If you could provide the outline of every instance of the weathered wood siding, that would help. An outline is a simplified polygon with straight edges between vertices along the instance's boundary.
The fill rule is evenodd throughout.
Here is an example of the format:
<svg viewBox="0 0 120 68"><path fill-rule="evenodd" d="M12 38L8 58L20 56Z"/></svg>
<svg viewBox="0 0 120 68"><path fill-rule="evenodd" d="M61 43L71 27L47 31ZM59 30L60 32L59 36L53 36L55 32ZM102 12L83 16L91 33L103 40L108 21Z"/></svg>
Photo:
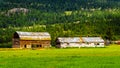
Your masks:
<svg viewBox="0 0 120 68"><path fill-rule="evenodd" d="M36 41L32 40L34 41L30 40L31 41L27 40L29 41L23 40L21 40L20 43L20 48L43 48L50 47L50 41L40 41L38 40Z"/></svg>
<svg viewBox="0 0 120 68"><path fill-rule="evenodd" d="M43 48L50 47L51 43L51 38L49 33L45 32L15 32L13 36L13 46L11 47L16 48Z"/></svg>

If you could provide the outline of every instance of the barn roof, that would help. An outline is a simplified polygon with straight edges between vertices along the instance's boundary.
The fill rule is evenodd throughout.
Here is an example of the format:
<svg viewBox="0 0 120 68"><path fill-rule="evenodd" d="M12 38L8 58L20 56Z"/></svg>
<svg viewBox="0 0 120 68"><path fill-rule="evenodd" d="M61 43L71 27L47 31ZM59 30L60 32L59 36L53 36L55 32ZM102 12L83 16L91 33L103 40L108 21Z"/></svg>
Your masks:
<svg viewBox="0 0 120 68"><path fill-rule="evenodd" d="M81 42L81 41L80 37L60 37L58 38L59 42L65 42L69 43L72 42L70 43L75 42Z"/></svg>
<svg viewBox="0 0 120 68"><path fill-rule="evenodd" d="M85 42L104 42L104 40L100 37L82 37L82 41Z"/></svg>
<svg viewBox="0 0 120 68"><path fill-rule="evenodd" d="M100 37L60 37L58 38L59 42L64 42L62 43L66 42L70 43L71 42L75 42L73 43L80 42L91 42L89 43L96 42L94 43L104 42L104 40Z"/></svg>
<svg viewBox="0 0 120 68"><path fill-rule="evenodd" d="M50 34L47 32L28 32L16 31L16 32L18 35L21 41L22 40L51 40Z"/></svg>

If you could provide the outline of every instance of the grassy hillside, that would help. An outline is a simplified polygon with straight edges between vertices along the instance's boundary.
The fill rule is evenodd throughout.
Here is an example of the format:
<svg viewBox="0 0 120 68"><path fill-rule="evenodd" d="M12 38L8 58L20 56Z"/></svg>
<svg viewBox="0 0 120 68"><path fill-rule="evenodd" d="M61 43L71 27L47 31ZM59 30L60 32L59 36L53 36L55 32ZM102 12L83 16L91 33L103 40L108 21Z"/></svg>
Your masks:
<svg viewBox="0 0 120 68"><path fill-rule="evenodd" d="M0 0L0 42L0 47L11 47L12 41L12 36L15 31L33 31L42 32L46 31L50 33L52 38L52 45L54 45L56 37L62 36L66 37L67 36L100 36L104 38L104 39L115 40L119 40L120 38L120 27L119 29L120 23L119 24L120 18L120 1L118 0ZM43 25L46 27L41 27L41 25ZM40 25L40 27L38 26L35 25Z"/></svg>
<svg viewBox="0 0 120 68"><path fill-rule="evenodd" d="M46 49L32 50L22 50L4 49L0 49L0 55L1 53L0 58L1 58L0 61L0 67L3 68L9 68L7 67L12 68L62 68L60 67L65 68L118 68L120 67L119 62L120 64L120 56L119 58L120 54L120 46L116 45L108 46L105 48L79 48L81 49L77 48L63 49L53 49L55 48L50 49Z"/></svg>

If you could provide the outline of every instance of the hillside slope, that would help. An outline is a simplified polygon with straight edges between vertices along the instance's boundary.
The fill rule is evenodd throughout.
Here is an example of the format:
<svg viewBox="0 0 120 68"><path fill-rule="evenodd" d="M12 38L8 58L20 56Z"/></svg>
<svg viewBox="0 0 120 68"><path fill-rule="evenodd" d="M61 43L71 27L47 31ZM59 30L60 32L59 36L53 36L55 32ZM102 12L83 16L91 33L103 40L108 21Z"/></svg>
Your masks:
<svg viewBox="0 0 120 68"><path fill-rule="evenodd" d="M120 16L120 0L0 0L0 42L0 47L7 47L11 47L12 35L15 31L40 31L46 31L50 33L52 37L52 45L54 45L56 37L63 36L100 36L104 38L105 39L113 40L117 40L120 39ZM40 26L43 25L46 27L37 27Z"/></svg>

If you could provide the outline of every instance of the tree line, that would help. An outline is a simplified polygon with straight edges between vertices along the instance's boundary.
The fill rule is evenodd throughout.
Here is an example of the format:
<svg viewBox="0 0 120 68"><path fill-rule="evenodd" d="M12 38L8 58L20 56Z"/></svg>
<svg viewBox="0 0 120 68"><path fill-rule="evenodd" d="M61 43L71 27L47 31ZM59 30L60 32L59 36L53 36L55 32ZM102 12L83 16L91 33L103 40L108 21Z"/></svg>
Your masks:
<svg viewBox="0 0 120 68"><path fill-rule="evenodd" d="M42 32L46 32L46 31L50 33L52 38L52 43L54 46L55 39L60 36L65 36L63 37L72 36L99 36L105 38L103 39L115 40L120 39L120 27L119 29L120 23L119 24L120 18L120 16L119 9L113 9L101 10L95 9L94 11L92 10L85 10L71 11L61 12L57 13L53 12L50 13L42 12L35 10L25 15L21 13L19 14L14 14L9 16L1 15L0 16L1 18L0 23L0 42L1 44L5 43L12 42L12 36L15 31L29 31Z"/></svg>
<svg viewBox="0 0 120 68"><path fill-rule="evenodd" d="M120 1L118 0L0 0L0 9L3 10L9 10L9 9L17 7L18 9L19 7L30 8L28 9L33 8L39 10L41 10L46 12L50 11L48 12L52 11L53 13L53 11L55 12L66 11L77 10L81 8L100 8L104 9L109 8L119 8L120 6Z"/></svg>

